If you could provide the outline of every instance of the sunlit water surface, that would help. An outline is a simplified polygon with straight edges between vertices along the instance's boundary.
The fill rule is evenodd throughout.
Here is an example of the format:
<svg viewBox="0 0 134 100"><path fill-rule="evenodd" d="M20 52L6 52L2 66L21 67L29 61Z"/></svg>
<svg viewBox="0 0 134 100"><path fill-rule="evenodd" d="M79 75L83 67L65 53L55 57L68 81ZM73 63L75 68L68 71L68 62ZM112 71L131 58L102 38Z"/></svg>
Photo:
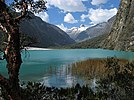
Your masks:
<svg viewBox="0 0 134 100"><path fill-rule="evenodd" d="M90 59L95 58L101 58L114 57L126 59L132 61L130 60L134 60L134 53L132 52L117 51L98 49L69 49L67 50L41 50L23 51L22 54L23 63L20 70L20 78L21 82L24 81L30 81L41 82L45 85L47 86L64 87L69 87L74 85L77 83L85 84L84 83L86 82L82 79L80 79L77 77L72 76L70 72L69 74L67 71L67 66L71 65L71 63L82 60ZM7 76L6 65L5 61L0 61L0 73L1 73L6 76ZM93 82L90 84L94 84L94 80Z"/></svg>

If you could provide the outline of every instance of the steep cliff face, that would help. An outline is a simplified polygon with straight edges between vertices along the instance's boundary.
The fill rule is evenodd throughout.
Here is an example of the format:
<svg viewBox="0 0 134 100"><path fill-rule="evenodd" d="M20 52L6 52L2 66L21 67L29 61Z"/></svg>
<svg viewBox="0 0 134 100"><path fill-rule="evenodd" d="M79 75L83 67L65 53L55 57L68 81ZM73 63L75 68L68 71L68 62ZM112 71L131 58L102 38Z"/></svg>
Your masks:
<svg viewBox="0 0 134 100"><path fill-rule="evenodd" d="M121 0L120 6L118 12L116 16L116 19L113 25L109 35L108 36L102 43L103 44L101 44L103 48L112 49L118 50L122 50L133 51L134 49L134 0Z"/></svg>

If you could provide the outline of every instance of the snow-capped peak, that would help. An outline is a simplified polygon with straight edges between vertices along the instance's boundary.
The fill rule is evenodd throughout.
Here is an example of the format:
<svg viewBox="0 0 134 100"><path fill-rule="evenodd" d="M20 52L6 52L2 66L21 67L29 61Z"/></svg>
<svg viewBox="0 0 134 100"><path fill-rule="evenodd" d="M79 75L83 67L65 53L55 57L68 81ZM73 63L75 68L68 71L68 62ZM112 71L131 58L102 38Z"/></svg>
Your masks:
<svg viewBox="0 0 134 100"><path fill-rule="evenodd" d="M82 24L82 25L79 26L81 27L73 27L69 29L66 31L68 35L70 35L71 38L75 39L79 34L80 33L83 31L84 31L89 27L86 27L86 26Z"/></svg>
<svg viewBox="0 0 134 100"><path fill-rule="evenodd" d="M80 33L83 31L84 31L89 27L82 24L78 27L74 27L70 28L65 27L64 24L60 24L62 25L57 25L57 26L67 33L72 39L75 39L79 34Z"/></svg>

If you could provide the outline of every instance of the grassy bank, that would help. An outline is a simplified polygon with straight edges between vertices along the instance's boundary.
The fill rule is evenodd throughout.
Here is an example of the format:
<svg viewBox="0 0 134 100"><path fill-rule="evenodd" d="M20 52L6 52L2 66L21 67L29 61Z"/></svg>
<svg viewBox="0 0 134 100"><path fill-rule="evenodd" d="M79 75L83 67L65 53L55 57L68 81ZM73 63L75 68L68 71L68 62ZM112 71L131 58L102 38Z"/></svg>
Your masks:
<svg viewBox="0 0 134 100"><path fill-rule="evenodd" d="M97 79L106 77L110 72L111 71L107 68L108 64L110 65L113 61L113 64L110 66L115 66L117 63L120 67L121 65L120 70L121 72L123 68L123 65L124 67L126 63L129 63L129 61L124 59L120 59L112 58L114 59L108 58L105 59L90 59L82 61L77 62L72 64L71 70L70 68L69 70L71 71L72 75L82 77L90 80L91 79L95 78ZM133 64L134 62L134 61L132 62Z"/></svg>

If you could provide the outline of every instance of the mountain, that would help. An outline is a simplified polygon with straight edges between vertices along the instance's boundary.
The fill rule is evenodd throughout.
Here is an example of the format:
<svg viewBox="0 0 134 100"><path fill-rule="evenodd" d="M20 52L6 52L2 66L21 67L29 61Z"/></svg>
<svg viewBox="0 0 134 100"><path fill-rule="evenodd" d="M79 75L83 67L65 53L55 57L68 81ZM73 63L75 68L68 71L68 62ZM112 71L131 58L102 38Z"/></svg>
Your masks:
<svg viewBox="0 0 134 100"><path fill-rule="evenodd" d="M73 27L70 29L66 30L66 32L72 39L76 40L76 39L79 34L80 33L88 28L86 26L82 24L82 25L79 26L81 27Z"/></svg>
<svg viewBox="0 0 134 100"><path fill-rule="evenodd" d="M115 19L115 16L113 17L106 22L100 23L94 26L88 28L84 31L78 34L76 38L77 41L82 41L96 37L105 33L108 33L110 30L113 23Z"/></svg>
<svg viewBox="0 0 134 100"><path fill-rule="evenodd" d="M31 19L24 19L20 24L20 29L21 33L26 34L28 36L34 38L32 39L37 39L34 41L38 42L36 43L31 46L39 47L43 47L58 46L70 44L74 43L75 41L69 37L69 35L56 26L45 22L40 18L31 13L30 14ZM1 38L1 34L0 32L0 36Z"/></svg>
<svg viewBox="0 0 134 100"><path fill-rule="evenodd" d="M84 48L82 49L89 48L101 48L100 43L107 37L108 33L105 33L101 35L87 40L73 44L67 46L63 46L63 48L69 48L73 49L78 48Z"/></svg>
<svg viewBox="0 0 134 100"><path fill-rule="evenodd" d="M134 0L121 0L120 6L118 11L117 14L115 22L108 36L107 37L101 44L103 48L111 49L120 50L134 51Z"/></svg>
<svg viewBox="0 0 134 100"><path fill-rule="evenodd" d="M37 17L32 14L30 16L33 18L29 20L30 19L26 19L21 22L20 27L20 31L23 33L29 35L27 36L32 36L32 37L37 39L37 43L32 46L43 47L57 46L70 44L74 43L74 40L69 37L69 35L56 26L45 22L40 19L42 18Z"/></svg>
<svg viewBox="0 0 134 100"><path fill-rule="evenodd" d="M115 21L114 21L110 31L111 32L105 33L104 34L94 38L87 40L83 42L74 44L69 46L68 48L102 48L109 49L130 51L134 51L134 0L121 0L120 6L117 13Z"/></svg>
<svg viewBox="0 0 134 100"><path fill-rule="evenodd" d="M114 16L111 18L106 22L101 23L89 28L85 31L82 32L81 35L85 36L85 39L87 34L87 38L89 34L91 38L92 36L92 38L86 40L81 42L70 45L65 48L101 48L101 45L103 44L101 44L103 40L105 40L108 35L108 33L109 33L114 22L116 18L116 16ZM88 35L88 33L89 29L90 31ZM94 32L95 30L95 34Z"/></svg>

